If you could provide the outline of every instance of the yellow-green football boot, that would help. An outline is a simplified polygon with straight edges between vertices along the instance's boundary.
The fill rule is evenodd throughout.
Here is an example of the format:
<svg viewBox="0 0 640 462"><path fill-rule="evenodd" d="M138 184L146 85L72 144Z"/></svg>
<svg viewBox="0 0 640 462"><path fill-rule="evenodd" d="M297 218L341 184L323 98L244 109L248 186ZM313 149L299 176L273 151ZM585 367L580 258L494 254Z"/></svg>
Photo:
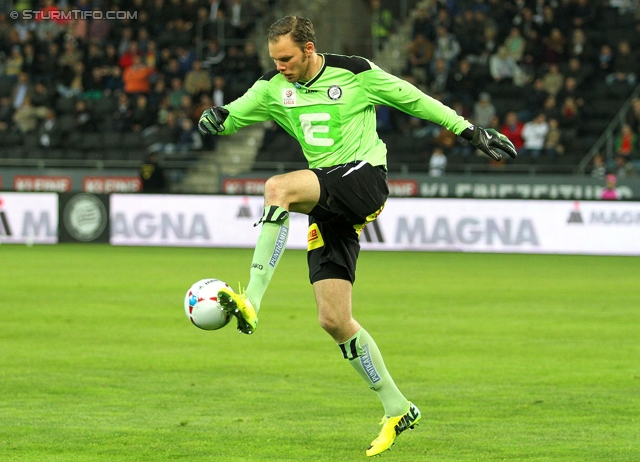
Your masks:
<svg viewBox="0 0 640 462"><path fill-rule="evenodd" d="M239 332L247 334L252 334L257 327L258 321L257 314L251 302L244 293L236 293L228 287L222 287L218 293L218 301L221 306L228 314L237 317L237 327Z"/></svg>
<svg viewBox="0 0 640 462"><path fill-rule="evenodd" d="M407 429L413 429L418 423L421 417L420 410L414 404L410 403L408 412L403 415L395 417L385 416L381 422L382 428L378 436L370 445L366 452L366 456L374 456L379 454L392 447L397 436Z"/></svg>

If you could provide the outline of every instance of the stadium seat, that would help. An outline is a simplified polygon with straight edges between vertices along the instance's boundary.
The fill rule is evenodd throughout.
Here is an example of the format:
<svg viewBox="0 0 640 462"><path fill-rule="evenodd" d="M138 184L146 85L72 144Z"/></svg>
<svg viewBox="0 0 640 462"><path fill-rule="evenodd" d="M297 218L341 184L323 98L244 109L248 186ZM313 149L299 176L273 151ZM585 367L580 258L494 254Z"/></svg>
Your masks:
<svg viewBox="0 0 640 462"><path fill-rule="evenodd" d="M66 152L64 149L54 148L50 149L44 150L44 156L46 159L55 160L65 159L65 156Z"/></svg>
<svg viewBox="0 0 640 462"><path fill-rule="evenodd" d="M76 123L75 116L71 114L63 114L59 116L58 115L57 120L58 128L61 133L68 134L76 128Z"/></svg>
<svg viewBox="0 0 640 462"><path fill-rule="evenodd" d="M154 126L146 129L141 132L142 138L143 147L148 148L158 143L163 144L172 142L166 137L164 132Z"/></svg>
<svg viewBox="0 0 640 462"><path fill-rule="evenodd" d="M114 111L116 106L116 102L113 98L109 96L104 97L93 101L90 108L92 113L96 119L102 120L109 115Z"/></svg>
<svg viewBox="0 0 640 462"><path fill-rule="evenodd" d="M15 81L14 76L8 77L10 76L0 76L0 97L10 97L12 93L13 85L14 87Z"/></svg>
<svg viewBox="0 0 640 462"><path fill-rule="evenodd" d="M67 149L65 152L65 159L72 160L82 160L83 158L83 153L81 150L77 149Z"/></svg>
<svg viewBox="0 0 640 462"><path fill-rule="evenodd" d="M468 165L489 165L490 161L490 158L483 154L473 153L465 158L464 159L464 163ZM531 157L521 159L526 162L526 161L531 159ZM518 156L518 160L520 163L521 158Z"/></svg>
<svg viewBox="0 0 640 462"><path fill-rule="evenodd" d="M39 142L39 138L37 134L28 134L30 135L24 137L23 144L26 150L36 149L40 146ZM30 156L29 156L29 158L34 158Z"/></svg>
<svg viewBox="0 0 640 462"><path fill-rule="evenodd" d="M589 119L581 123L578 129L578 134L581 136L595 135L597 136L601 135L608 126L612 120L609 119L596 118L594 119Z"/></svg>
<svg viewBox="0 0 640 462"><path fill-rule="evenodd" d="M85 150L95 150L103 148L103 138L102 134L98 133L82 133L78 148Z"/></svg>
<svg viewBox="0 0 640 462"><path fill-rule="evenodd" d="M580 137L576 137L571 143L566 146L567 150L567 155L574 155L579 156L580 159L586 155L591 148L595 143L601 132L598 132L597 136L593 134L586 134Z"/></svg>
<svg viewBox="0 0 640 462"><path fill-rule="evenodd" d="M97 149L85 149L87 150L83 150L84 154L84 158L87 160L94 161L100 161L104 160L104 151Z"/></svg>
<svg viewBox="0 0 640 462"><path fill-rule="evenodd" d="M122 145L123 149L132 150L143 149L143 141L142 137L140 133L131 132L127 132L122 134Z"/></svg>
<svg viewBox="0 0 640 462"><path fill-rule="evenodd" d="M589 106L593 100L607 98L608 96L608 91L607 86L603 83L598 84L594 84L588 87L587 91L588 97L584 105Z"/></svg>
<svg viewBox="0 0 640 462"><path fill-rule="evenodd" d="M23 137L21 133L17 132L6 132L2 138L2 148L9 147L19 146L23 144Z"/></svg>
<svg viewBox="0 0 640 462"><path fill-rule="evenodd" d="M113 161L118 161L129 160L128 151L116 148L108 148L110 149L105 149L104 154L104 160Z"/></svg>
<svg viewBox="0 0 640 462"><path fill-rule="evenodd" d="M584 151L572 152L567 152L562 156L556 157L555 163L560 166L574 166L578 164L586 154L588 150Z"/></svg>
<svg viewBox="0 0 640 462"><path fill-rule="evenodd" d="M41 148L36 146L30 147L25 147L25 153L23 157L26 159L33 159L31 160L41 159L45 158L45 149Z"/></svg>
<svg viewBox="0 0 640 462"><path fill-rule="evenodd" d="M433 147L432 140L427 138L414 138L405 136L397 139L393 147L393 150L389 150L390 156L389 154L388 160L391 165L410 163L416 163L420 165L427 164L429 160L431 151Z"/></svg>
<svg viewBox="0 0 640 462"><path fill-rule="evenodd" d="M118 149L122 147L122 134L117 132L105 132L103 135L103 144L104 148L108 150L113 149Z"/></svg>
<svg viewBox="0 0 640 462"><path fill-rule="evenodd" d="M271 167L265 167L265 163L271 163L292 164L301 162L304 158L299 143L284 131L276 134L264 145L258 151L255 161L258 165L254 166L254 170L274 169ZM283 166L287 169L292 168L292 166Z"/></svg>
<svg viewBox="0 0 640 462"><path fill-rule="evenodd" d="M608 98L603 98L601 99L595 99L589 102L588 106L585 106L584 111L585 117L594 118L602 117L611 119L619 112L625 100L620 100Z"/></svg>
<svg viewBox="0 0 640 462"><path fill-rule="evenodd" d="M607 85L607 94L612 98L622 99L626 99L630 95L633 90L633 88L625 82L616 82L611 85Z"/></svg>
<svg viewBox="0 0 640 462"><path fill-rule="evenodd" d="M510 96L512 97L503 97L501 94L501 97L497 97L492 99L492 104L495 106L497 114L503 119L506 113L512 111L516 111L523 110L521 109L527 106L525 100L520 97Z"/></svg>
<svg viewBox="0 0 640 462"><path fill-rule="evenodd" d="M74 131L69 133L64 144L68 148L76 149L80 149L80 148L82 141L82 133Z"/></svg>
<svg viewBox="0 0 640 462"><path fill-rule="evenodd" d="M24 154L24 148L20 146L14 146L10 147L6 147L0 150L2 158L9 159L19 159L23 158Z"/></svg>
<svg viewBox="0 0 640 462"><path fill-rule="evenodd" d="M55 109L58 114L72 114L75 110L76 99L72 97L70 98L61 97L57 100Z"/></svg>
<svg viewBox="0 0 640 462"><path fill-rule="evenodd" d="M140 149L131 149L133 150L129 150L125 151L126 158L131 161L139 162L143 162L146 158L146 154L144 150Z"/></svg>

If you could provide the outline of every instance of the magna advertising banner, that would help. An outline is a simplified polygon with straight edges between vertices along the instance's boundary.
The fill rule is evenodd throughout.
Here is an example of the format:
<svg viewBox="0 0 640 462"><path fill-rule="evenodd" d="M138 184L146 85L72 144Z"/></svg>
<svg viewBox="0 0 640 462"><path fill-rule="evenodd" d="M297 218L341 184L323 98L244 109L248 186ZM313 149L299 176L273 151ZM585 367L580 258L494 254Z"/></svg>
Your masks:
<svg viewBox="0 0 640 462"><path fill-rule="evenodd" d="M0 192L0 243L51 244L58 243L58 195L54 193L26 193Z"/></svg>
<svg viewBox="0 0 640 462"><path fill-rule="evenodd" d="M640 202L558 201L390 198L378 219L364 228L361 237L362 249L391 250L590 254L615 255L640 255ZM115 245L152 245L230 247L254 247L260 230L253 225L262 215L263 198L254 196L189 196L112 194L111 199L111 243ZM287 248L307 249L307 216L292 213Z"/></svg>
<svg viewBox="0 0 640 462"><path fill-rule="evenodd" d="M363 248L398 250L415 250L538 253L625 255L640 255L640 203L630 202L491 200L463 199L390 199L378 220L377 242L363 243Z"/></svg>
<svg viewBox="0 0 640 462"><path fill-rule="evenodd" d="M264 198L257 196L242 196L154 195L112 194L110 201L111 235L110 242L115 245L157 245L219 247L254 247L261 227L253 227L262 215ZM290 237L290 242L298 248L306 248L306 216L292 213Z"/></svg>

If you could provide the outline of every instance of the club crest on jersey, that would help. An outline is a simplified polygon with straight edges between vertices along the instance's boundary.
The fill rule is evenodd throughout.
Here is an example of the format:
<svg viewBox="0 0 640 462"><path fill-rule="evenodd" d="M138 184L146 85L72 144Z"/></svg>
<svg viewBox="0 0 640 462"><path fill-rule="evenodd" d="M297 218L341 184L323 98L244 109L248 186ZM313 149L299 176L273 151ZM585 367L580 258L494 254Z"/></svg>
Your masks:
<svg viewBox="0 0 640 462"><path fill-rule="evenodd" d="M337 100L341 98L342 94L342 90L339 86L335 85L333 85L328 88L327 94L329 98L333 100Z"/></svg>
<svg viewBox="0 0 640 462"><path fill-rule="evenodd" d="M284 106L295 106L296 104L296 89L294 88L285 88L282 93L283 103Z"/></svg>

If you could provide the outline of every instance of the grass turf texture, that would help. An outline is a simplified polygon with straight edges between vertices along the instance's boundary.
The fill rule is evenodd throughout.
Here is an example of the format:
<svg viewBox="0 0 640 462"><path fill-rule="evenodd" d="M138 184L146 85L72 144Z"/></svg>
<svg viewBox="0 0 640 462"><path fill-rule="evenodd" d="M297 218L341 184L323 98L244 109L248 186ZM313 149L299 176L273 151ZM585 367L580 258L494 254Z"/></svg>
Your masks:
<svg viewBox="0 0 640 462"><path fill-rule="evenodd" d="M234 323L217 332L204 332L189 324L182 307L185 290L199 278L218 277L237 287L237 280L247 281L251 250L147 248L69 245L24 247L0 246L0 460L23 461L349 461L365 459L364 450L377 433L383 407L346 362L329 336L318 327L312 290L307 280L305 252L287 250L264 300L259 329L253 336L237 335ZM382 456L389 461L575 460L630 461L640 458L640 306L638 292L639 258L607 257L363 252L354 293L354 315L374 336L398 385L423 411L422 426L401 436L394 450Z"/></svg>

